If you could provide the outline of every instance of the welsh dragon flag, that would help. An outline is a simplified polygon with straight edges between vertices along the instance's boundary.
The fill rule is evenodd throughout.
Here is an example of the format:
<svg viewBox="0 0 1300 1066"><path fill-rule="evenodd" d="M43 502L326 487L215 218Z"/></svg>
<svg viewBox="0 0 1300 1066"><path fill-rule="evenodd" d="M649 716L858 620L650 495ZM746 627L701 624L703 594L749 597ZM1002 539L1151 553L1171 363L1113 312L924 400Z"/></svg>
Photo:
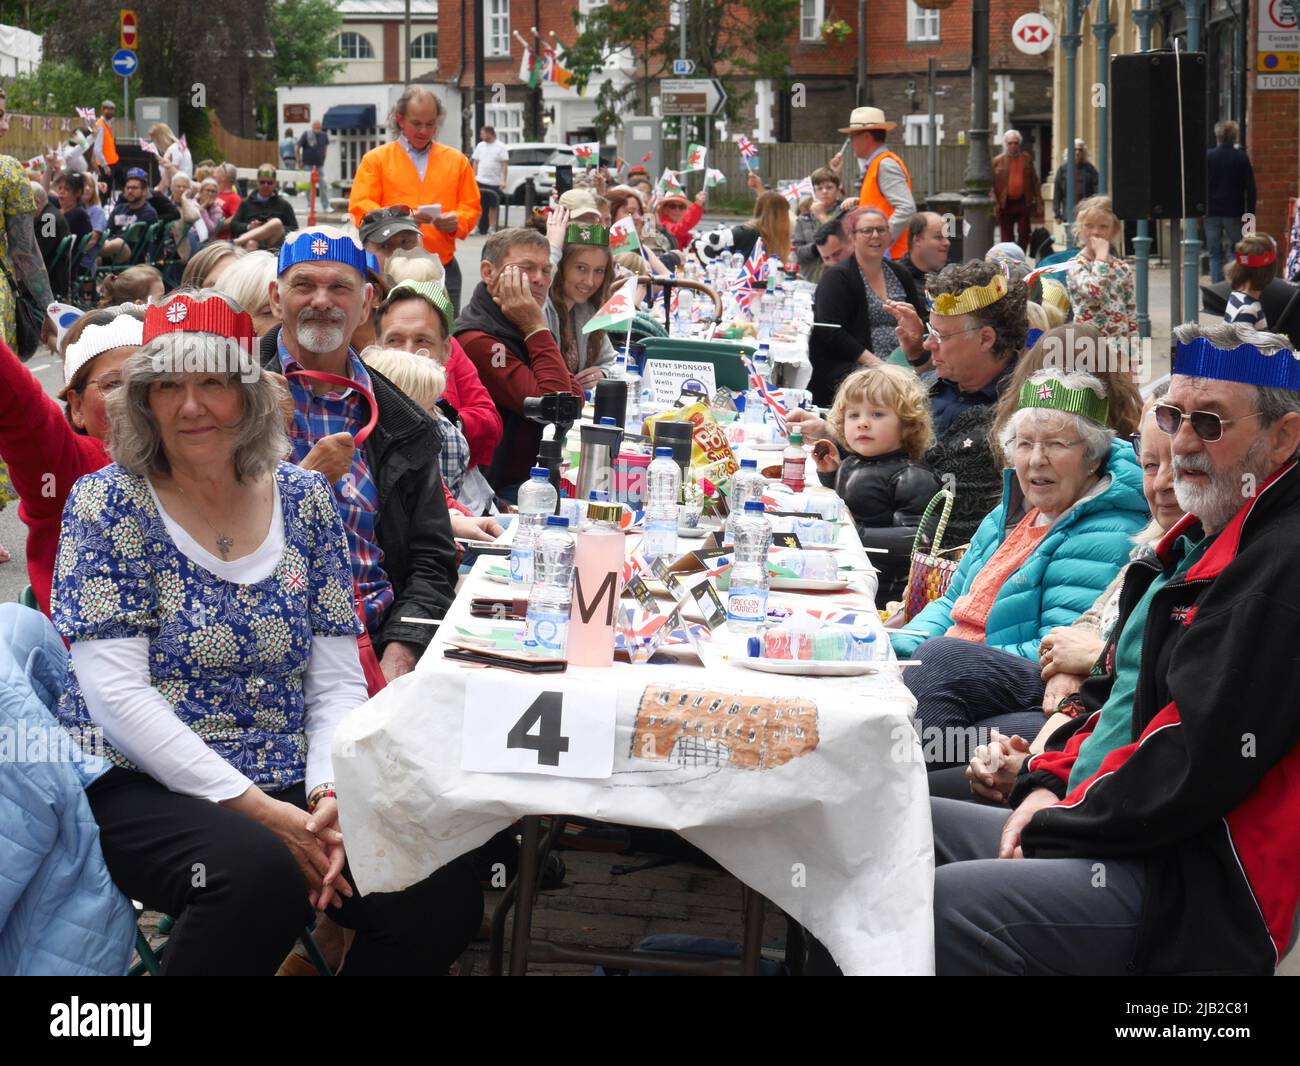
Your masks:
<svg viewBox="0 0 1300 1066"><path fill-rule="evenodd" d="M545 58L541 56L534 56L533 51L525 46L519 71L519 80L526 80L530 89L535 89L542 79L545 66Z"/></svg>
<svg viewBox="0 0 1300 1066"><path fill-rule="evenodd" d="M573 145L575 157L586 168L591 168L596 166L599 160L599 142L585 142Z"/></svg>
<svg viewBox="0 0 1300 1066"><path fill-rule="evenodd" d="M617 254L623 252L639 252L641 247L634 220L630 215L620 219L612 225L609 231L609 245L611 254Z"/></svg>
<svg viewBox="0 0 1300 1066"><path fill-rule="evenodd" d="M701 170L706 169L705 165L705 161L707 153L707 148L702 145L693 143L688 146L688 156L686 166L687 170Z"/></svg>
<svg viewBox="0 0 1300 1066"><path fill-rule="evenodd" d="M675 193L680 195L684 195L684 189L677 180L676 174L678 173L666 167L658 182L658 191L661 193Z"/></svg>
<svg viewBox="0 0 1300 1066"><path fill-rule="evenodd" d="M615 326L626 325L636 314L636 301L637 277L633 276L627 279L614 294L597 312L583 328L583 333L588 334L597 330L608 330Z"/></svg>
<svg viewBox="0 0 1300 1066"><path fill-rule="evenodd" d="M720 170L712 168L707 168L705 174L704 185L706 189L715 187L726 182L726 175Z"/></svg>

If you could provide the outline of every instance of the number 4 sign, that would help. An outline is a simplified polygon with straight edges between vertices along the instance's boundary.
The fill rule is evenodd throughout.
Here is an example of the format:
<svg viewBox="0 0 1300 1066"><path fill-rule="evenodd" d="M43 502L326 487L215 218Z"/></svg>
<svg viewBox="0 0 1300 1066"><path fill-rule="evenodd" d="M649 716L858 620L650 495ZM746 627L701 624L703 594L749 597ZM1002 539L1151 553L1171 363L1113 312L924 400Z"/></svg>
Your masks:
<svg viewBox="0 0 1300 1066"><path fill-rule="evenodd" d="M596 690L549 678L540 689L536 678L512 677L498 671L473 673L467 678L463 723L461 766L465 771L491 773L527 773L576 778L607 778L612 775L616 717L616 691L609 686Z"/></svg>

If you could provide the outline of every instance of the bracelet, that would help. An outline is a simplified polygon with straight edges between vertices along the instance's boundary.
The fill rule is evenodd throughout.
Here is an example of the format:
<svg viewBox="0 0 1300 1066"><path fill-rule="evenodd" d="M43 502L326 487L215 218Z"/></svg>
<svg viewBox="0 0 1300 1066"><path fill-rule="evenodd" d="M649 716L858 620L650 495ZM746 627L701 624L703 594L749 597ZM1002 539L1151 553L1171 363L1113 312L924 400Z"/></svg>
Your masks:
<svg viewBox="0 0 1300 1066"><path fill-rule="evenodd" d="M313 812L322 799L328 797L337 798L337 794L335 790L333 781L316 786L308 797L308 811Z"/></svg>

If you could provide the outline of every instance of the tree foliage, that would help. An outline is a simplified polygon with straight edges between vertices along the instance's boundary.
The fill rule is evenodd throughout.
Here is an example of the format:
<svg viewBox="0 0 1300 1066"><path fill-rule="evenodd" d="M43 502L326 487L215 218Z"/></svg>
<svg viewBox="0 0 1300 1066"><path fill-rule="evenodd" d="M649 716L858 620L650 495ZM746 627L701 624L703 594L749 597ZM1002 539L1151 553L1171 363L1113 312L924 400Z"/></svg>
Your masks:
<svg viewBox="0 0 1300 1066"><path fill-rule="evenodd" d="M88 71L71 62L46 60L33 73L20 75L11 82L7 89L7 106L10 111L21 113L56 113L70 116L75 113L75 108L93 106L98 110L103 100L113 98L121 107L122 83L111 73Z"/></svg>
<svg viewBox="0 0 1300 1066"><path fill-rule="evenodd" d="M630 110L649 115L656 81L671 75L672 61L681 55L680 28L669 25L673 4L670 0L613 0L586 15L573 14L581 32L573 45L563 50L562 60L583 87L604 70L607 62L619 53L630 53L634 60L635 77L621 89L606 80L598 93L595 125L600 132L616 127ZM798 32L799 0L688 0L686 19L686 58L696 61L695 77L715 77L723 81L728 95L723 114L728 121L734 121L753 95L735 84L737 76L774 80L785 88L789 37Z"/></svg>
<svg viewBox="0 0 1300 1066"><path fill-rule="evenodd" d="M342 18L338 11L336 0L275 0L270 23L272 43L275 52L274 65L276 83L280 85L307 85L328 83L342 67L343 63L331 59L334 42L342 26Z"/></svg>

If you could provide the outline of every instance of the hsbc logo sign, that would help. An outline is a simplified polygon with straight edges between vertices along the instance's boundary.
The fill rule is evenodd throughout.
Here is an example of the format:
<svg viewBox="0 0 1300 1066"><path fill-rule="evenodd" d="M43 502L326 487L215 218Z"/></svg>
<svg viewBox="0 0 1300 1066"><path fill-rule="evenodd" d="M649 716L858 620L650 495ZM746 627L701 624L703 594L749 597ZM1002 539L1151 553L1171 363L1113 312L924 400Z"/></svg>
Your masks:
<svg viewBox="0 0 1300 1066"><path fill-rule="evenodd" d="M1055 41L1055 29L1051 20L1040 13L1034 12L1020 16L1012 27L1012 44L1023 53L1033 55L1042 54L1052 47Z"/></svg>

